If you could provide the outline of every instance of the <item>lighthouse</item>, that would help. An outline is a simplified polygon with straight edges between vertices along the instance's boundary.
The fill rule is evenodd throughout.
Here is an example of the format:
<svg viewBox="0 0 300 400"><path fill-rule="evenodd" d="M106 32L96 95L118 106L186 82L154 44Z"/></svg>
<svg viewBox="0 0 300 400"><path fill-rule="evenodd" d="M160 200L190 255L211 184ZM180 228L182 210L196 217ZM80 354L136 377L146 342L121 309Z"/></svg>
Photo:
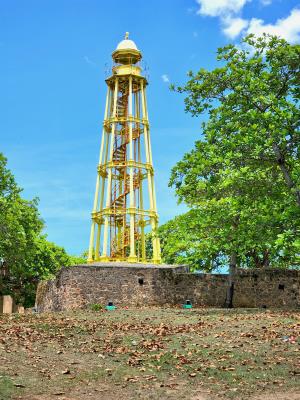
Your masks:
<svg viewBox="0 0 300 400"><path fill-rule="evenodd" d="M95 262L124 261L132 263L152 263L159 264L161 259L159 238L157 234L158 222L151 146L146 94L147 81L140 65L142 54L133 41L129 39L129 34L126 32L125 39L120 42L112 54L113 64L111 76L106 80L107 90L99 162L97 168L96 186L92 214L92 220L89 247L88 262Z"/></svg>

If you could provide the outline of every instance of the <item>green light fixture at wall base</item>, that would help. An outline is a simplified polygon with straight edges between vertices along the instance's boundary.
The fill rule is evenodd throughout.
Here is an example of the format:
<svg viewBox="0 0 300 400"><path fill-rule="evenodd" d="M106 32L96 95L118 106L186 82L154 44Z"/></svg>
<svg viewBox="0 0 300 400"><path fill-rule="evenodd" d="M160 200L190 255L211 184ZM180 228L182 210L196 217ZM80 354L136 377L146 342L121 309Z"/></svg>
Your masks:
<svg viewBox="0 0 300 400"><path fill-rule="evenodd" d="M183 309L191 309L192 308L192 304L190 300L186 300L184 304L182 305Z"/></svg>
<svg viewBox="0 0 300 400"><path fill-rule="evenodd" d="M114 302L108 302L107 306L106 307L107 312L108 311L112 311L116 309L116 306L112 303Z"/></svg>

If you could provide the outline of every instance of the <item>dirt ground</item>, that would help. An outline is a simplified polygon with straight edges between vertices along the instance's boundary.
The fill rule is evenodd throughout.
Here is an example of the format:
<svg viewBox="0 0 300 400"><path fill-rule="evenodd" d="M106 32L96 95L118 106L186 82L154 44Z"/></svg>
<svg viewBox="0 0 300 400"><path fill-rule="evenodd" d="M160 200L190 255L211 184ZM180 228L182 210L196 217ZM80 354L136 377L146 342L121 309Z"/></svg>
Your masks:
<svg viewBox="0 0 300 400"><path fill-rule="evenodd" d="M90 310L70 313L16 315L0 315L0 400L76 400L80 399L105 400L145 399L187 400L242 399L261 400L300 400L300 313L295 311L192 309L192 310L153 308L149 309L118 309L111 312Z"/></svg>
<svg viewBox="0 0 300 400"><path fill-rule="evenodd" d="M248 398L254 400L300 400L300 393L290 392L284 393L269 393L259 396ZM55 399L66 400L77 400L79 397L69 397L63 396L59 397L55 396L31 396L29 397L19 397L20 399L25 400L51 400ZM125 391L122 397L113 397L113 395L108 393L109 394L104 395L100 392L96 397L80 397L83 399L87 398L92 399L106 400L117 399L131 399L134 397L127 397L127 393L126 395ZM217 396L212 397L204 394L199 394L197 395L192 395L189 400L207 400L220 398ZM161 397L162 400L165 397ZM175 399L176 397L172 397Z"/></svg>

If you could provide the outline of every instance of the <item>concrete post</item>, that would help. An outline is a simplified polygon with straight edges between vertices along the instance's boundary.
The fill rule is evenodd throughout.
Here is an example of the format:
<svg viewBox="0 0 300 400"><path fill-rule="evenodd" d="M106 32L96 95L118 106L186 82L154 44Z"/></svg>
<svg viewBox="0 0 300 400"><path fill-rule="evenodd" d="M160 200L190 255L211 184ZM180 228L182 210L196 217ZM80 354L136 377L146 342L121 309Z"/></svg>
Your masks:
<svg viewBox="0 0 300 400"><path fill-rule="evenodd" d="M18 305L17 308L17 313L22 314L26 313L25 312L25 310L23 306L22 305Z"/></svg>
<svg viewBox="0 0 300 400"><path fill-rule="evenodd" d="M3 298L3 313L6 314L11 314L13 311L13 298L9 295L4 295Z"/></svg>

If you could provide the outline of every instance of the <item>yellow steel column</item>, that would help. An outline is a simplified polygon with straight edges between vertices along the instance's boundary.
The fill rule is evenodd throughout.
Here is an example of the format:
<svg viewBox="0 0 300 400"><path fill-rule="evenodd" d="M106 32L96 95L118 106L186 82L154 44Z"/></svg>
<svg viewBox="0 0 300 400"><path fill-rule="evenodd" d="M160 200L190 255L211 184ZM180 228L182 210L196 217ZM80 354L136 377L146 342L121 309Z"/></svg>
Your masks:
<svg viewBox="0 0 300 400"><path fill-rule="evenodd" d="M128 114L129 124L129 161L130 183L130 205L129 209L130 219L130 254L128 258L128 262L133 262L137 261L135 249L135 210L134 187L134 170L133 161L134 163L133 154L133 145L132 122L133 117L132 112L133 107L132 96L132 74L129 77L129 110Z"/></svg>
<svg viewBox="0 0 300 400"><path fill-rule="evenodd" d="M92 219L92 222L90 238L88 258L87 262L91 262L98 257L99 251L99 245L98 248L98 252L97 250L98 236L97 234L96 248L94 257L93 258L94 246L95 221L96 220ZM99 191L100 177L100 173L99 168L98 168L96 182L95 195L94 197L93 212L92 214L94 218L96 216L93 214L97 212L98 199ZM105 136L105 128L103 125L102 134L101 144L100 151L98 167L102 161L104 144ZM105 110L104 117L104 121L105 121L107 117L109 97L110 89L109 91L109 87L107 90ZM99 222L98 224L98 233L99 231Z"/></svg>
<svg viewBox="0 0 300 400"><path fill-rule="evenodd" d="M109 163L112 163L113 157L114 142L115 134L116 120L115 122L116 116L117 107L118 91L118 77L115 78L115 83L113 103L113 117L114 119L112 123L110 142ZM103 240L103 247L102 254L100 258L103 262L108 260L107 252L108 236L109 218L109 215L105 215L104 231ZM108 211L110 206L111 200L112 173L112 164L108 168L107 190L106 195L106 211Z"/></svg>
<svg viewBox="0 0 300 400"><path fill-rule="evenodd" d="M97 225L97 232L95 250L94 260L99 260L100 255L99 253L100 243L101 229L103 221L99 221ZM104 181L104 179L101 175L100 179L101 183L100 203L99 209L102 210L103 206L102 195L102 189Z"/></svg>
<svg viewBox="0 0 300 400"><path fill-rule="evenodd" d="M101 188L100 199L99 210L101 211L103 210L104 194L105 184L106 176L105 178L106 173L106 169L102 168L101 184ZM101 219L101 223L98 223L98 228L96 242L96 246L95 253L99 260L100 254L99 255L100 246L101 233L101 229L104 220L102 216ZM108 156L108 151L109 137L106 131L105 135L106 139L105 144L104 155L103 166L106 165Z"/></svg>
<svg viewBox="0 0 300 400"><path fill-rule="evenodd" d="M94 241L95 223L93 219L92 221L90 236L89 249L89 250L87 262L92 262L94 261L93 256L94 245Z"/></svg>
<svg viewBox="0 0 300 400"><path fill-rule="evenodd" d="M154 238L155 244L155 251L156 255L155 258L157 262L160 262L161 258L160 240L157 234L158 222L157 210L156 201L156 195L154 177L152 173L151 175L152 188L153 194L152 192L153 202L153 206L155 213L156 211L155 228L153 229L153 233L155 234ZM151 143L150 134L148 134L148 145L150 161L151 165L153 165L152 154L152 148ZM147 98L145 94L144 98L145 102L145 107L147 116L147 120L148 118Z"/></svg>
<svg viewBox="0 0 300 400"><path fill-rule="evenodd" d="M144 88L142 80L141 83L141 89L142 105L142 109L144 125L144 137L145 149L146 157L147 171L148 189L149 193L150 209L153 210L153 192L152 187L151 172L149 168L151 166L149 149L148 132L148 121L145 107L144 92Z"/></svg>
<svg viewBox="0 0 300 400"><path fill-rule="evenodd" d="M101 191L100 196L99 211L103 210L104 187L105 185L105 169L100 167L104 167L107 162L108 137L106 130L106 124L108 116L108 106L110 103L111 91L108 86L108 95L106 101L104 120L103 127L103 140L101 143L101 147L99 161L99 167L100 171L97 173L101 174L100 180L101 182ZM101 230L103 222L103 217L101 217L101 221L98 221L97 232L95 251L95 260L99 260L100 255L99 252L100 248Z"/></svg>
<svg viewBox="0 0 300 400"><path fill-rule="evenodd" d="M143 120L145 121L144 128L144 137L146 157L146 161L148 165L147 173L148 187L150 207L151 216L150 217L152 232L153 258L153 262L159 263L161 259L160 256L160 246L159 241L157 237L157 222L156 201L154 193L153 180L153 171L148 167L152 167L152 155L150 145L150 136L148 130L148 114L146 106L146 99L144 87L144 83L141 81L141 94L142 100Z"/></svg>
<svg viewBox="0 0 300 400"><path fill-rule="evenodd" d="M143 214L140 218L141 236L141 257L143 262L147 261L146 260L146 255L145 234L145 218ZM143 191L143 179L142 177L140 178L139 195L140 199L139 210L143 212L144 212ZM136 92L135 96L136 112L136 116L139 121L140 119L140 109L139 98L138 96L140 92L140 90ZM140 129L140 122L138 122L139 126L138 150L138 162L140 163L142 162L141 153ZM141 174L141 170L139 168L139 174Z"/></svg>
<svg viewBox="0 0 300 400"><path fill-rule="evenodd" d="M144 113L143 116L147 121L149 123L148 109L147 105L146 90L146 82L143 86L142 91L142 104L144 104L145 115ZM152 166L152 154L150 144L150 134L148 130L147 133L147 144L149 156L149 162Z"/></svg>
<svg viewBox="0 0 300 400"><path fill-rule="evenodd" d="M145 220L143 215L140 220L141 232L141 247L142 257L143 261L146 261L146 255L145 236ZM139 191L140 193L140 211L144 212L143 201L143 189L142 184L143 186L143 180L141 179ZM139 154L140 152L140 147L139 149Z"/></svg>
<svg viewBox="0 0 300 400"><path fill-rule="evenodd" d="M144 84L142 80L140 84L141 89L141 93L142 109L142 118L146 123L142 124L144 125L144 141L145 145L146 161L147 164L150 164L150 160L148 142L148 129L146 124L148 124L148 121L145 107L144 90Z"/></svg>
<svg viewBox="0 0 300 400"><path fill-rule="evenodd" d="M160 262L161 261L161 257L160 240L157 233L158 225L158 219L156 201L156 195L154 178L153 173L151 177L152 182L153 198L153 204L155 212L156 212L155 227L153 231L154 235L154 240L156 244L155 246L156 250L156 262Z"/></svg>

